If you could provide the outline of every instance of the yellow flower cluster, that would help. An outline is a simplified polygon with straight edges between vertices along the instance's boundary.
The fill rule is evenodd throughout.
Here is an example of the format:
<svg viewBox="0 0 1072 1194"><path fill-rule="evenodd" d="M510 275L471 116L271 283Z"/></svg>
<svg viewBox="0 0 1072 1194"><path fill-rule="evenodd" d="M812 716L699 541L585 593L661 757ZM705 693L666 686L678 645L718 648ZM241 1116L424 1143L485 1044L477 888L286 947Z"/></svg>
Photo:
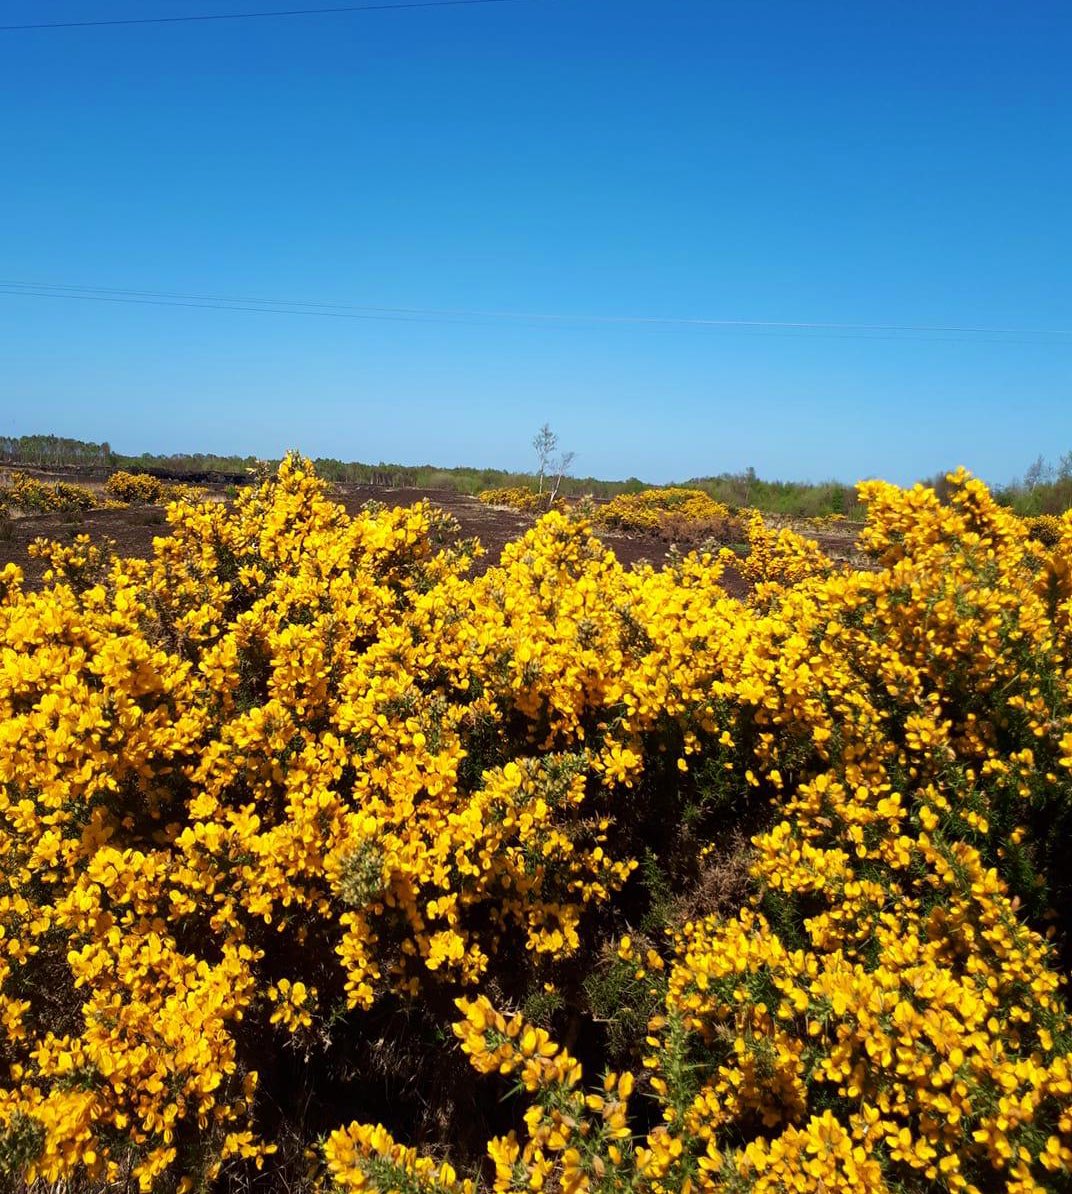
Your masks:
<svg viewBox="0 0 1072 1194"><path fill-rule="evenodd" d="M149 474L134 474L120 470L110 475L105 484L105 491L114 501L126 505L141 505L162 504L172 501L197 501L201 495L196 487L183 484L171 484Z"/></svg>
<svg viewBox="0 0 1072 1194"><path fill-rule="evenodd" d="M518 486L483 490L477 495L480 502L494 506L503 506L522 511L531 512L541 509L546 509L546 499L533 490Z"/></svg>
<svg viewBox="0 0 1072 1194"><path fill-rule="evenodd" d="M478 1072L512 1080L532 1105L488 1146L486 1178L498 1190L1047 1189L1072 1181L1072 1042L1054 945L1039 931L1061 882L1072 753L1072 517L1048 551L966 474L954 476L948 506L926 490L862 485L874 571L835 570L809 541L751 524L753 599L728 597L717 556L691 553L660 569L625 570L582 520L548 513L478 578L449 518L426 504L347 516L300 458L287 458L276 476L226 506L177 502L150 561L119 560L85 541L49 548L45 589L25 592L16 568L0 571L0 1171L19 1181L112 1183L117 1189L199 1189L238 1168L280 1164L262 1080L314 1060L342 1029L357 1035L387 1008L458 1006L457 1041ZM656 1010L637 1056L586 1088L576 1046L492 1004L595 961L611 941ZM680 872L717 853L728 809L752 824L750 895L733 914L682 916L641 946L620 938L658 845L679 822L704 844ZM386 1107L380 1124L339 1127L321 1153L337 1188L469 1193L478 1177L409 1144Z"/></svg>
<svg viewBox="0 0 1072 1194"><path fill-rule="evenodd" d="M116 500L128 504L155 504L163 500L164 484L159 478L146 474L134 474L121 470L110 475L105 484L105 491Z"/></svg>
<svg viewBox="0 0 1072 1194"><path fill-rule="evenodd" d="M46 482L17 471L8 484L0 486L0 510L10 509L29 514L65 512L91 509L99 504L93 492L87 488L66 482Z"/></svg>
<svg viewBox="0 0 1072 1194"><path fill-rule="evenodd" d="M456 1032L481 1072L520 1073L534 1104L525 1115L525 1140L495 1138L487 1147L499 1190L642 1189L656 1191L1057 1190L1072 1183L1072 1038L1062 978L1050 943L1023 916L1046 871L1059 879L1064 845L1041 846L1046 820L1068 818L1072 739L1069 702L1072 610L1072 518L1066 518L1054 553L1040 559L1018 519L994 505L982 484L956 473L948 507L922 487L906 492L872 482L860 487L871 514L864 541L880 566L875 572L833 572L808 545L762 539L764 578L775 568L780 597L767 592L747 606L707 605L691 661L705 680L687 688L686 705L709 701L682 761L694 769L732 740L748 742L742 783L775 795L775 819L754 840L752 900L735 916L688 921L670 936L668 955L639 956L629 937L618 948L662 1006L649 1023L648 1052L634 1082L659 1102L662 1123L645 1131L626 1105L614 1149L591 1110L602 1110L601 1094L580 1095L580 1070L543 1033L482 1003L466 1004ZM647 574L642 589L673 582L680 598L688 580ZM640 712L623 690L627 722ZM636 684L625 665L625 691Z"/></svg>
<svg viewBox="0 0 1072 1194"><path fill-rule="evenodd" d="M1032 538L1049 547L1055 546L1061 537L1063 523L1061 518L1052 514L1043 514L1025 518L1024 522Z"/></svg>
<svg viewBox="0 0 1072 1194"><path fill-rule="evenodd" d="M742 558L728 548L721 549L720 558L734 567L755 589L754 604L765 603L813 576L823 576L831 572L831 564L815 541L804 537L789 528L779 529L769 526L758 512L753 512L746 526L748 553Z"/></svg>
<svg viewBox="0 0 1072 1194"><path fill-rule="evenodd" d="M523 1147L514 1132L488 1141L487 1155L495 1170L494 1191L556 1189L577 1192L593 1189L627 1189L634 1156L627 1110L634 1083L633 1075L608 1073L599 1093L580 1090L581 1066L569 1053L550 1040L546 1031L527 1025L519 1014L506 1018L484 998L456 1001L464 1016L453 1029L475 1069L486 1074L517 1075L521 1087L536 1099L525 1117L526 1139ZM354 1125L331 1134L323 1149L328 1171L335 1184L346 1190L417 1189L451 1194L471 1194L475 1186L471 1180L459 1181L450 1165L435 1166L434 1162L398 1145L382 1126Z"/></svg>
<svg viewBox="0 0 1072 1194"><path fill-rule="evenodd" d="M47 482L17 471L7 484L0 485L0 511L7 509L27 514L44 513L63 513L134 504L156 504L174 501L195 502L202 497L201 491L195 487L182 484L170 484L152 476L119 471L110 476L104 485L104 495L83 486L66 482Z"/></svg>
<svg viewBox="0 0 1072 1194"><path fill-rule="evenodd" d="M268 1155L251 1133L252 1074L241 1069L237 1039L250 1030L301 1035L349 1008L367 1010L384 991L413 996L426 981L477 983L501 943L518 932L532 954L560 955L576 948L583 909L621 887L635 866L609 849L612 817L591 809L601 776L584 737L603 709L594 644L575 654L599 599L595 573L556 616L554 588L591 558L610 562L558 515L515 548L505 569L474 582L464 580L471 549L442 545L454 528L427 505L348 518L301 461L287 460L275 481L241 497L235 507L178 505L151 561L112 560L86 540L49 548L45 591L22 592L16 568L6 570L0 612L0 851L8 895L0 897L0 1002L9 1084L0 1095L0 1142L32 1141L22 1172L53 1181L80 1171L106 1181L128 1171L148 1190L164 1168L197 1182L234 1156ZM542 661L533 652L536 630L548 639L574 632ZM327 966L327 983L307 980Z"/></svg>
<svg viewBox="0 0 1072 1194"><path fill-rule="evenodd" d="M542 493L523 487L516 486L483 490L477 496L479 501L489 506L500 506L528 513L542 513L550 509L564 510L568 507L565 499L560 497L552 498L551 493Z"/></svg>
<svg viewBox="0 0 1072 1194"><path fill-rule="evenodd" d="M684 530L712 535L723 533L734 524L730 509L701 490L671 487L646 489L637 493L621 494L596 509L595 521L600 525L673 537Z"/></svg>

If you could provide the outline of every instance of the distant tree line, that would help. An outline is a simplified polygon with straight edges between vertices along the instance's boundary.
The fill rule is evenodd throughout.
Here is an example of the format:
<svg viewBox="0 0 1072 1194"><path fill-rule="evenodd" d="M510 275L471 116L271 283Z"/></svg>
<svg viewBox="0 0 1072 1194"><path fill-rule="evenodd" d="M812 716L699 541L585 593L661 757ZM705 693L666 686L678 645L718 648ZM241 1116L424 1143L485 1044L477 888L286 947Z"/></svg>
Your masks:
<svg viewBox="0 0 1072 1194"><path fill-rule="evenodd" d="M46 468L99 471L105 474L119 469L186 481L223 480L240 484L251 477L261 463L256 457L199 453L125 455L113 451L108 442L94 443L56 435L0 436L0 464L19 464ZM850 520L863 517L854 487L834 480L813 483L762 479L750 467L741 472L699 477L681 483L687 487L700 489L733 509L748 507L786 516L811 517L838 514ZM314 461L318 474L331 482L394 488L443 489L474 495L485 489L539 486L539 473L468 467L445 468L431 465L372 464L321 457ZM1019 478L994 490L997 500L1023 514L1060 513L1072 507L1072 450L1053 464L1040 455ZM561 476L560 496L607 498L643 490L650 485L635 477L615 482L592 477ZM944 473L928 481L941 493L946 485Z"/></svg>
<svg viewBox="0 0 1072 1194"><path fill-rule="evenodd" d="M96 444L50 434L0 438L0 462L57 468L142 472L168 479L203 481L217 479L240 483L250 478L259 464L276 465L278 461L259 462L254 456L223 456L210 453L142 454L130 455L114 452L108 443ZM313 461L319 475L330 482L393 488L443 489L473 495L489 488L539 487L540 473L463 466L450 468L431 465L374 464L321 457ZM858 511L853 488L836 482L814 484L762 480L751 468L739 473L693 479L683 484L703 490L731 507L750 506L786 515L809 516L836 513L851 517ZM651 487L638 477L615 480L561 475L558 493L565 497L591 496L601 500Z"/></svg>
<svg viewBox="0 0 1072 1194"><path fill-rule="evenodd" d="M1041 514L1060 514L1072 507L1072 450L1062 455L1056 463L1052 463L1040 454L1027 469L1022 477L995 491L996 499L1022 514L1029 516Z"/></svg>
<svg viewBox="0 0 1072 1194"><path fill-rule="evenodd" d="M450 468L432 465L407 466L382 462L376 465L357 462L345 462L332 458L318 458L313 461L319 475L332 482L384 486L399 488L444 489L474 495L486 489L538 485L538 474L497 469L462 466ZM618 493L635 491L648 487L635 477L627 481L608 481L590 477L563 477L559 491L561 495L611 497Z"/></svg>
<svg viewBox="0 0 1072 1194"><path fill-rule="evenodd" d="M256 457L224 456L208 453L156 454L143 453L136 456L115 456L116 466L132 472L143 472L166 479L175 479L191 481L209 481L215 479L237 482L242 482L248 479L259 463Z"/></svg>
<svg viewBox="0 0 1072 1194"><path fill-rule="evenodd" d="M28 435L19 437L5 436L0 437L0 461L7 463L19 463L42 466L59 466L101 468L114 467L114 456L108 442L94 443L52 435Z"/></svg>
<svg viewBox="0 0 1072 1194"><path fill-rule="evenodd" d="M696 478L684 483L690 487L700 489L732 509L753 508L772 513L798 517L820 517L836 513L850 520L864 516L853 486L833 480L814 483L761 479L750 466L742 472L720 474L716 476Z"/></svg>

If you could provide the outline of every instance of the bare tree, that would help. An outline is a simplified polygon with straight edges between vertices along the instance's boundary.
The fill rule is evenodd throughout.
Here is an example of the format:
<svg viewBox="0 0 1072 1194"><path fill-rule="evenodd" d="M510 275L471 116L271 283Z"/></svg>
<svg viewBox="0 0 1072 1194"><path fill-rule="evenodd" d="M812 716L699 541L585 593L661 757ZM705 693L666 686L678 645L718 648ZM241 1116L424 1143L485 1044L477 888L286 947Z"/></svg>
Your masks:
<svg viewBox="0 0 1072 1194"><path fill-rule="evenodd" d="M545 422L534 437L532 443L538 459L539 494L543 496L545 480L550 484L548 503L549 507L556 498L563 479L567 474L575 458L575 452L560 452L559 436L552 429L549 424Z"/></svg>
<svg viewBox="0 0 1072 1194"><path fill-rule="evenodd" d="M545 422L537 433L532 442L538 458L539 492L542 496L545 476L551 468L554 456L558 448L558 436L551 428L549 424Z"/></svg>
<svg viewBox="0 0 1072 1194"><path fill-rule="evenodd" d="M1041 454L1025 472L1024 485L1030 491L1042 484L1051 482L1054 478L1054 469Z"/></svg>
<svg viewBox="0 0 1072 1194"><path fill-rule="evenodd" d="M557 496L563 478L567 476L575 458L575 454L572 450L559 455L554 464L555 479L549 494L549 505L553 504Z"/></svg>

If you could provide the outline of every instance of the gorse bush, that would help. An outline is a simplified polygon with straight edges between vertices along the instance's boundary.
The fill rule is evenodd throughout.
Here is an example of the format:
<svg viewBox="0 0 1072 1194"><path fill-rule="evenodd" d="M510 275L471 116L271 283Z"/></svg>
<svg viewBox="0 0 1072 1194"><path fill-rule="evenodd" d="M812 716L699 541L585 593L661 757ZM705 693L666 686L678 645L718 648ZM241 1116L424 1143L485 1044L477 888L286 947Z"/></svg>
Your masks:
<svg viewBox="0 0 1072 1194"><path fill-rule="evenodd" d="M481 490L477 496L479 501L487 505L502 506L525 512L546 512L551 508L561 510L566 509L566 502L561 498L555 498L551 493L543 494L521 486L507 487Z"/></svg>
<svg viewBox="0 0 1072 1194"><path fill-rule="evenodd" d="M602 526L657 534L669 539L724 538L739 531L739 526L728 507L699 490L672 487L647 489L638 493L620 494L594 511L594 520Z"/></svg>
<svg viewBox="0 0 1072 1194"><path fill-rule="evenodd" d="M0 486L0 509L7 509L26 514L53 513L66 513L93 509L99 504L93 492L87 488L66 482L48 483L23 473L15 473L8 484Z"/></svg>
<svg viewBox="0 0 1072 1194"><path fill-rule="evenodd" d="M129 504L155 504L164 500L165 483L158 478L148 474L134 474L121 470L110 475L105 484L106 492L117 501Z"/></svg>
<svg viewBox="0 0 1072 1194"><path fill-rule="evenodd" d="M48 482L21 472L15 472L7 483L0 485L0 510L9 510L24 514L68 513L122 505L144 505L178 501L197 501L201 496L201 490L185 484L170 484L150 475L116 471L104 484L104 495L82 486L66 482Z"/></svg>
<svg viewBox="0 0 1072 1194"><path fill-rule="evenodd" d="M619 494L608 502L597 504L582 499L573 506L576 511L588 515L597 526L659 535L667 539L680 538L691 540L724 537L728 532L740 529L730 510L701 491L681 488L650 488L634 493ZM477 497L485 504L503 506L525 512L544 512L551 508L564 511L571 507L568 501L522 487L508 487L481 491Z"/></svg>
<svg viewBox="0 0 1072 1194"><path fill-rule="evenodd" d="M753 588L752 603L757 606L769 598L780 600L787 589L813 577L829 575L833 570L832 564L824 555L816 542L800 535L788 528L777 529L768 526L761 515L754 512L748 521L745 532L748 550L743 558L729 548L722 548L718 556L724 563L732 565Z"/></svg>
<svg viewBox="0 0 1072 1194"><path fill-rule="evenodd" d="M135 474L120 470L113 473L105 483L105 491L114 501L127 505L144 505L161 504L173 501L197 501L201 496L201 492L197 487L179 483L168 483L153 475L141 473Z"/></svg>
<svg viewBox="0 0 1072 1194"><path fill-rule="evenodd" d="M41 548L51 565L42 592L25 592L14 566L0 572L0 1039L0 1166L9 1180L172 1192L238 1186L388 1191L1027 1190L1067 1188L1072 1178L1072 1046L1061 960L1069 918L1068 842L1072 764L1072 517L1047 547L964 473L952 476L948 505L927 490L863 484L872 571L841 569L794 533L750 526L752 598L741 603L721 589L719 557L693 552L661 569L624 570L581 520L550 512L477 579L449 518L426 504L347 517L300 458L288 457L274 476L227 506L173 504L151 561L116 560L87 541Z"/></svg>

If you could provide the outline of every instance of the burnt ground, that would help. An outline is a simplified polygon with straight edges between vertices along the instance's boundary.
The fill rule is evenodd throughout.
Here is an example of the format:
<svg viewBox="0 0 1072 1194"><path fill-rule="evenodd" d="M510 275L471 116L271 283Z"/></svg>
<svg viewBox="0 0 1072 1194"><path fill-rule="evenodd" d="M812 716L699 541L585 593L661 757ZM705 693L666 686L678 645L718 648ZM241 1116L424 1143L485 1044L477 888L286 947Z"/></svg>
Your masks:
<svg viewBox="0 0 1072 1194"><path fill-rule="evenodd" d="M39 536L69 544L77 535L88 534L93 541L112 540L120 556L147 558L152 554L153 539L168 532L164 509L158 505L68 513L22 516L0 523L0 567L11 560L23 568L27 587L39 586L46 564L28 555L28 547ZM409 505L423 498L440 506L457 520L462 538L477 537L487 551L474 567L480 573L498 562L504 545L520 536L534 521L533 515L499 507L489 507L470 497L453 491L338 484L332 488L334 496L351 513L357 513L368 500L392 505ZM626 567L646 562L658 567L664 562L671 544L654 535L603 530L598 535ZM748 591L744 580L728 569L723 580L729 593L741 597ZM211 496L224 501L226 486L205 486ZM683 542L677 545L685 550L691 545Z"/></svg>
<svg viewBox="0 0 1072 1194"><path fill-rule="evenodd" d="M126 508L18 517L8 523L0 522L0 566L12 561L24 570L26 588L39 587L47 562L28 556L28 546L39 537L68 544L81 534L88 534L95 543L110 539L115 543L118 554L125 557L148 558L152 553L152 538L167 534L168 528L163 507L156 506Z"/></svg>

